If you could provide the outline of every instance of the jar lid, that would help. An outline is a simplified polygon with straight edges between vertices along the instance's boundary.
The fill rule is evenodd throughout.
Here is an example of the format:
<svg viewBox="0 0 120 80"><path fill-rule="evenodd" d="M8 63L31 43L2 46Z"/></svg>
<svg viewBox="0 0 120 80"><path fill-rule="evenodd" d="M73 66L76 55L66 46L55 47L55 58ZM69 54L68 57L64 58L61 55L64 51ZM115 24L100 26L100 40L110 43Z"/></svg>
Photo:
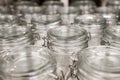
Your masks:
<svg viewBox="0 0 120 80"><path fill-rule="evenodd" d="M81 69L82 65L86 66L86 70L89 69L93 69L91 70L97 71L101 73L112 74L116 73L120 71L120 50L113 47L107 46L97 46L93 47L90 47L83 50L80 54L81 56L79 57L83 60L81 60L83 64L80 66L79 66Z"/></svg>
<svg viewBox="0 0 120 80"><path fill-rule="evenodd" d="M17 77L34 76L39 74L40 75L41 75L43 71L48 71L53 72L55 68L54 65L52 56L50 56L49 51L48 49L44 48L40 48L36 46L29 46L24 49L25 50L17 51L18 50L14 51L10 52L10 50L7 54L3 54L2 57L5 63L3 63L4 69L5 69L5 73L9 75L11 77Z"/></svg>

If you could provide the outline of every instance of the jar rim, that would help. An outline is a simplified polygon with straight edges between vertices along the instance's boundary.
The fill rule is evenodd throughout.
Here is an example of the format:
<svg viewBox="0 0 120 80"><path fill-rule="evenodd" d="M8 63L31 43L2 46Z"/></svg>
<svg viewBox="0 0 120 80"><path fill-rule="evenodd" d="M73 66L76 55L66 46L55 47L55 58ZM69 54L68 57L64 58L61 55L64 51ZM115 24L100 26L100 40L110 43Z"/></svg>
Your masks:
<svg viewBox="0 0 120 80"><path fill-rule="evenodd" d="M88 35L87 31L82 28L77 27L79 28L76 27L78 26L74 27L76 26L72 27L74 26L59 25L60 26L56 26L55 28L48 30L47 35L48 37L56 41L56 40L61 41L67 40L68 41L74 41L75 40L76 42L77 39L81 39L82 36L84 36L84 33L87 37ZM69 30L69 34L68 32Z"/></svg>

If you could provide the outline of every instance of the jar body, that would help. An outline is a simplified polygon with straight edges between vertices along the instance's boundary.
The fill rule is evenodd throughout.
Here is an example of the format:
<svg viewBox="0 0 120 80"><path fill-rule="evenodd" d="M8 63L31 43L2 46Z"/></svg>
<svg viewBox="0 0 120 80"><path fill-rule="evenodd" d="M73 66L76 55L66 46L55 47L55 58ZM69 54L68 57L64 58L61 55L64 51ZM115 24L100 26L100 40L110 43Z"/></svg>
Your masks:
<svg viewBox="0 0 120 80"><path fill-rule="evenodd" d="M17 16L10 14L6 14L2 16L0 16L1 17L0 20L1 21L0 26L0 31L1 29L0 34L0 49L3 50L8 50L6 49L12 50L22 48L26 47L25 46L30 44L30 29L31 29L29 25L26 24L26 22Z"/></svg>
<svg viewBox="0 0 120 80"><path fill-rule="evenodd" d="M2 57L4 63L2 64L2 68L5 75L5 80L29 80L33 79L36 80L43 79L41 80L46 80L51 79L49 80L54 80L54 77L50 75L55 75L55 68L54 66L55 64L53 60L52 56L49 55L49 50L45 48L41 48L41 50L39 47L35 46L29 46L24 49L20 51L16 51L18 50L11 52L10 51L7 55L3 54ZM24 69L21 69L22 68Z"/></svg>
<svg viewBox="0 0 120 80"><path fill-rule="evenodd" d="M119 44L120 46L119 38L120 40L119 33L119 25L114 25L114 27L112 26L108 28L105 29L103 34L105 35L102 37L102 38L104 45L108 45L119 48L120 47Z"/></svg>
<svg viewBox="0 0 120 80"><path fill-rule="evenodd" d="M76 7L77 9L78 7L80 11L81 9L82 14L84 14L95 13L96 4L91 0L82 0L80 1L78 0L76 1L72 4L70 5Z"/></svg>
<svg viewBox="0 0 120 80"><path fill-rule="evenodd" d="M107 25L108 26L109 26L117 24L118 18L119 18L119 14L118 10L114 9L116 8L110 7L99 7L101 8L97 8L97 13L102 15L104 19L105 17Z"/></svg>
<svg viewBox="0 0 120 80"><path fill-rule="evenodd" d="M120 69L119 68L119 64L120 66L119 61L120 60L119 57L120 57L119 54L119 49L113 48L115 47L105 46L98 46L94 47L91 47L84 50L82 50L84 51L80 53L81 55L80 54L80 58L79 62L80 61L79 65L78 69L79 67L79 75L77 75L81 78L84 78L81 80L94 80L92 79L99 80L116 80L120 79L120 75L119 73L115 74L117 73L114 73L118 71L118 73Z"/></svg>
<svg viewBox="0 0 120 80"><path fill-rule="evenodd" d="M61 24L63 24L70 25L75 23L75 21L74 21L78 14L80 14L80 11L75 7L70 6L70 7L67 8L63 7L59 8L59 11L61 20Z"/></svg>
<svg viewBox="0 0 120 80"><path fill-rule="evenodd" d="M83 14L85 15L80 15L76 17L75 22L77 24L81 27L88 31L90 34L90 39L88 43L89 43L89 46L96 46L101 44L101 39L103 30L105 27L105 20L101 15L93 14Z"/></svg>
<svg viewBox="0 0 120 80"><path fill-rule="evenodd" d="M82 49L87 47L88 45L88 35L86 31L82 29L78 29L80 28L73 26L75 27L71 26L61 25L52 29L48 30L47 36L49 41L48 44L49 42L48 46L51 51L51 55L53 55L54 56L57 63L56 68L57 66L57 74L60 75L61 75L61 71L65 76L66 77L69 73L70 68L69 65L70 67L73 63L73 62L77 60L77 53Z"/></svg>

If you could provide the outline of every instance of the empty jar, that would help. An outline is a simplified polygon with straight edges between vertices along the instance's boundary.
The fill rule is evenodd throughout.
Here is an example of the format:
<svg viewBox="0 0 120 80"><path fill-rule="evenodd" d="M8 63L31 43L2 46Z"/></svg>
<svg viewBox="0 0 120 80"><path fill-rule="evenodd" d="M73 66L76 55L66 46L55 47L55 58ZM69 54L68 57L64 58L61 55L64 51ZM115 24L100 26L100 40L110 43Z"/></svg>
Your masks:
<svg viewBox="0 0 120 80"><path fill-rule="evenodd" d="M79 78L83 78L80 80L119 80L120 78L120 72L119 74L120 68L120 50L109 46L97 46L93 47L90 47L80 52L79 63L79 64L78 68L79 72L78 74Z"/></svg>
<svg viewBox="0 0 120 80"><path fill-rule="evenodd" d="M78 52L84 48L86 48L88 45L88 34L85 30L80 28L76 26L61 25L59 26L58 26L49 30L48 31L47 35L48 39L48 47L51 51L51 55L53 55L57 63L56 68L57 66L57 73L60 74L61 74L61 72L66 76L69 72L69 66L72 65L74 59L75 60L76 60L77 54Z"/></svg>
<svg viewBox="0 0 120 80"><path fill-rule="evenodd" d="M96 14L83 14L85 15L80 15L76 17L75 22L77 24L81 27L87 30L91 35L89 42L88 41L89 46L96 46L101 44L101 41L103 29L104 29L106 24L104 23L106 23L104 18L100 15Z"/></svg>
<svg viewBox="0 0 120 80"><path fill-rule="evenodd" d="M120 35L119 37L120 31L120 25L116 25L112 26L108 28L105 29L103 35L104 33L103 39L102 37L103 43L103 44L108 45L119 48L120 46L120 40L119 42L120 38Z"/></svg>
<svg viewBox="0 0 120 80"><path fill-rule="evenodd" d="M76 18L79 13L80 15L80 11L75 7L70 6L70 7L67 8L63 7L59 8L59 11L61 20L61 24L64 24L69 25L74 24L75 20L74 22L75 18L75 16Z"/></svg>
<svg viewBox="0 0 120 80"><path fill-rule="evenodd" d="M70 5L73 6L79 9L80 11L81 9L82 14L94 13L95 12L96 4L91 0L77 0Z"/></svg>
<svg viewBox="0 0 120 80"><path fill-rule="evenodd" d="M108 5L108 7L112 7L119 11L118 13L119 13L119 19L118 17L120 23L120 10L119 12L120 9L120 1L118 0L113 0L115 1L109 0L108 3L107 7Z"/></svg>
<svg viewBox="0 0 120 80"><path fill-rule="evenodd" d="M102 15L106 20L107 25L110 26L108 25L113 25L117 23L119 17L118 12L117 10L111 7L100 7L96 9L97 13Z"/></svg>
<svg viewBox="0 0 120 80"><path fill-rule="evenodd" d="M9 14L5 14L5 15L0 16L0 49L2 50L6 49L4 50L8 49L11 50L15 49L19 49L19 47L21 48L25 48L23 47L27 45L30 44L30 38L29 40L30 36L30 33L31 35L30 30L31 29L29 25L28 25L23 21L19 19L19 18L14 15Z"/></svg>
<svg viewBox="0 0 120 80"><path fill-rule="evenodd" d="M54 60L51 55L50 57L49 50L45 48L40 48L36 46L29 46L27 47L23 50L18 50L20 51L16 50L15 52L15 50L11 52L12 51L6 51L3 53L1 53L1 55L2 63L1 63L4 74L4 79L2 80L41 80L39 79L46 80L54 80L55 77L52 76L55 75L55 64Z"/></svg>

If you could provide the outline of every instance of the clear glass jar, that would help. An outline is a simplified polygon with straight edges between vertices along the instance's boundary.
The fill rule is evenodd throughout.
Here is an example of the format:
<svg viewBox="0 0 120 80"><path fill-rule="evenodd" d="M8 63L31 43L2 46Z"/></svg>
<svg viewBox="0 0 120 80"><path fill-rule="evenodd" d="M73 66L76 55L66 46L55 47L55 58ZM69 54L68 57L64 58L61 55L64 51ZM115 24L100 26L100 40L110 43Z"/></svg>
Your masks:
<svg viewBox="0 0 120 80"><path fill-rule="evenodd" d="M63 6L63 3L59 1L53 1L49 0L45 2L44 2L42 6L43 10L42 15L42 21L46 23L44 24L48 24L46 25L51 24L49 25L54 24L58 24L60 21L60 15L58 11L58 7L59 8Z"/></svg>
<svg viewBox="0 0 120 80"><path fill-rule="evenodd" d="M90 39L88 43L89 45L90 46L96 46L101 44L101 39L103 30L106 26L106 22L104 18L100 15L96 14L83 14L85 15L80 15L76 17L75 22L77 24L81 27L87 30L91 35L91 41Z"/></svg>
<svg viewBox="0 0 120 80"><path fill-rule="evenodd" d="M11 50L16 49L23 48L27 45L30 44L31 27L23 21L18 17L14 15L10 14L4 14L6 15L1 15L0 18L0 49L2 50L6 49L4 50L9 49Z"/></svg>
<svg viewBox="0 0 120 80"><path fill-rule="evenodd" d="M97 46L93 47L90 47L80 52L79 61L78 69L79 71L78 76L83 79L80 80L119 80L120 78L120 72L119 74L120 68L120 50L113 47L107 46Z"/></svg>
<svg viewBox="0 0 120 80"><path fill-rule="evenodd" d="M118 0L113 0L115 1L109 0L108 3L107 7L108 5L108 7L112 7L119 11L119 17L118 20L119 18L119 23L120 21L120 13L119 9L120 11L120 1Z"/></svg>
<svg viewBox="0 0 120 80"><path fill-rule="evenodd" d="M106 22L108 26L111 25L117 24L118 18L119 18L118 11L115 9L111 7L100 7L96 9L97 13L102 15L106 20Z"/></svg>
<svg viewBox="0 0 120 80"><path fill-rule="evenodd" d="M24 16L22 17L26 19L24 20L28 23L31 23L32 20L36 21L39 22L37 21L42 22L41 19L42 7L38 6L30 6L22 7L24 6L19 6L17 10L16 8L17 12L18 10L17 14L20 14Z"/></svg>
<svg viewBox="0 0 120 80"><path fill-rule="evenodd" d="M59 11L61 18L61 24L64 24L69 25L74 24L74 22L75 16L76 18L79 13L80 15L80 11L75 7L70 6L69 8L68 6L67 10L65 7L61 7L59 10Z"/></svg>
<svg viewBox="0 0 120 80"><path fill-rule="evenodd" d="M119 48L120 46L120 35L119 37L120 31L120 25L115 25L113 26L112 26L108 28L105 29L103 34L104 34L103 38L102 38L104 46L105 45L107 45Z"/></svg>
<svg viewBox="0 0 120 80"><path fill-rule="evenodd" d="M47 35L48 39L48 47L51 51L51 56L52 54L55 58L57 63L56 68L57 66L57 71L58 75L63 74L66 76L69 72L69 66L72 65L74 59L75 61L77 53L78 52L84 48L86 48L88 45L88 33L83 29L76 26L60 25L56 27L49 30L48 31Z"/></svg>
<svg viewBox="0 0 120 80"><path fill-rule="evenodd" d="M54 80L54 77L51 75L55 75L55 65L54 58L49 54L49 50L46 48L40 48L36 46L28 46L23 50L17 51L19 50L14 51L10 52L12 51L6 51L3 53L2 53L0 57L1 57L2 61L2 68L4 73L4 77L5 79L3 80L41 80L39 79L44 80Z"/></svg>
<svg viewBox="0 0 120 80"><path fill-rule="evenodd" d="M95 12L96 4L91 0L76 0L75 2L70 5L80 9L82 13L82 14L86 14L93 13Z"/></svg>
<svg viewBox="0 0 120 80"><path fill-rule="evenodd" d="M120 9L120 1L118 0L113 0L115 1L109 0L107 6L114 7L116 9Z"/></svg>
<svg viewBox="0 0 120 80"><path fill-rule="evenodd" d="M29 0L18 0L13 4L17 6L18 6L22 5L21 6L25 7L25 6L38 5L36 2Z"/></svg>
<svg viewBox="0 0 120 80"><path fill-rule="evenodd" d="M46 8L48 13L57 13L59 8L63 6L63 3L61 1L57 1L57 0L56 1L50 0L46 0L43 4L42 6Z"/></svg>

